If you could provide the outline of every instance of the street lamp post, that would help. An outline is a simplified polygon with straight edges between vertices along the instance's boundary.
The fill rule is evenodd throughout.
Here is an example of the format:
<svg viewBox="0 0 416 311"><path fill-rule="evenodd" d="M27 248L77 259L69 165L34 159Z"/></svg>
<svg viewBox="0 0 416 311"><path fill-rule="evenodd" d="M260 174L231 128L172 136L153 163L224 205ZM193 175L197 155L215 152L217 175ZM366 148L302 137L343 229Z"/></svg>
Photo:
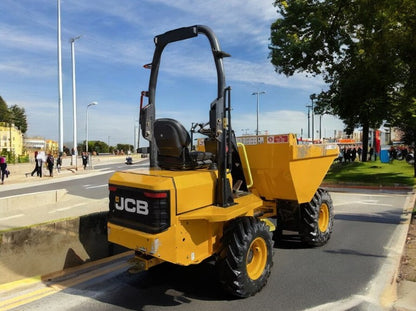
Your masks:
<svg viewBox="0 0 416 311"><path fill-rule="evenodd" d="M71 47L72 72L72 86L73 108L73 143L74 155L73 155L76 171L77 169L77 155L78 157L77 148L77 124L76 93L76 83L75 62L75 40L77 40L81 37L79 36L70 39Z"/></svg>
<svg viewBox="0 0 416 311"><path fill-rule="evenodd" d="M91 102L91 103L87 105L86 112L86 151L88 154L88 108L91 106L97 105L99 103L95 102Z"/></svg>
<svg viewBox="0 0 416 311"><path fill-rule="evenodd" d="M59 117L59 151L63 153L63 106L62 83L62 59L61 36L61 17L60 0L57 0L57 47L58 69L58 95Z"/></svg>
<svg viewBox="0 0 416 311"><path fill-rule="evenodd" d="M313 106L309 105L306 105L307 109L308 107L308 112L307 116L308 120L308 140L311 136L310 135L310 108Z"/></svg>
<svg viewBox="0 0 416 311"><path fill-rule="evenodd" d="M314 141L314 101L316 98L316 94L312 94L310 95L311 103L311 109L312 125L312 144Z"/></svg>
<svg viewBox="0 0 416 311"><path fill-rule="evenodd" d="M258 90L257 92L253 92L252 95L256 95L257 97L257 122L256 131L257 141L258 143L259 127L259 95L264 94L266 93L263 91L259 92Z"/></svg>

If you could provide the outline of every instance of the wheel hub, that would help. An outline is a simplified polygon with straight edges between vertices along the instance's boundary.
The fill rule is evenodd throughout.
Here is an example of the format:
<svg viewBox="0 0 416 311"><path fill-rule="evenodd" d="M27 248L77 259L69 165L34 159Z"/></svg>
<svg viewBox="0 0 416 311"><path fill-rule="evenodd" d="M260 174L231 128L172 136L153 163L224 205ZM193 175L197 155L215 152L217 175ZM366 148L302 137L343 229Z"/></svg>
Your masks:
<svg viewBox="0 0 416 311"><path fill-rule="evenodd" d="M246 265L248 276L253 280L258 279L262 274L265 268L267 260L267 246L265 240L259 237L251 243L246 259Z"/></svg>
<svg viewBox="0 0 416 311"><path fill-rule="evenodd" d="M324 203L320 206L319 213L318 227L321 232L326 232L328 228L329 224L329 220L330 214L329 209L327 204Z"/></svg>

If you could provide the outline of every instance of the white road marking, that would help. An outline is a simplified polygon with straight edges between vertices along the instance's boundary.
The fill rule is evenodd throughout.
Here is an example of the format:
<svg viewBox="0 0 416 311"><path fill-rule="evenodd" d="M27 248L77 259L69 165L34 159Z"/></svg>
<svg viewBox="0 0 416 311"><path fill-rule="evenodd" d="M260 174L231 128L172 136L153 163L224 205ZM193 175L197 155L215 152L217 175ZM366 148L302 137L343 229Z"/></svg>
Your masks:
<svg viewBox="0 0 416 311"><path fill-rule="evenodd" d="M0 218L0 221L8 220L17 218L25 216L24 214L20 214L16 215L7 217Z"/></svg>
<svg viewBox="0 0 416 311"><path fill-rule="evenodd" d="M63 211L71 209L77 207L85 205L85 203L79 203L71 206L60 208L53 210L52 210L47 213L54 213Z"/></svg>
<svg viewBox="0 0 416 311"><path fill-rule="evenodd" d="M92 189L97 188L108 187L108 184L102 184L104 185L91 186L88 185L84 187L87 189Z"/></svg>
<svg viewBox="0 0 416 311"><path fill-rule="evenodd" d="M390 204L387 204L381 203L380 204L378 200L361 200L359 201L352 201L340 203L335 203L334 206L352 205L358 204L367 205L385 206L389 206L390 207L394 205Z"/></svg>

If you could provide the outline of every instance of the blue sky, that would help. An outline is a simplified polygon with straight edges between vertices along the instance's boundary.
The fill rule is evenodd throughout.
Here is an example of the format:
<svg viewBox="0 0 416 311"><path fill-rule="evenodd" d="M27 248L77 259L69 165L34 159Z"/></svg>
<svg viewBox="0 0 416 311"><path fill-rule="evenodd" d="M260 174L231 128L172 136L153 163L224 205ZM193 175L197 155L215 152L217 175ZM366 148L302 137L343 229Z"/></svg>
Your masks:
<svg viewBox="0 0 416 311"><path fill-rule="evenodd" d="M99 104L89 108L89 140L101 140L114 145L118 143L134 144L134 130L138 115L140 92L148 88L149 70L144 69L143 65L151 62L154 46L153 37L172 29L199 24L207 25L216 33L222 49L233 56L224 60L226 83L232 87L233 126L237 135L244 133L254 133L256 129L256 97L251 94L257 91L266 91L260 97L259 130L271 133L285 133L290 132L307 135L307 110L305 106L310 104L309 94L320 92L325 86L320 78L309 78L303 73L290 78L277 74L270 63L268 47L271 23L278 17L271 0L226 1L158 0L61 0L63 91L64 121L64 142L72 148L73 137L72 72L70 38L81 36L75 43L77 100L77 137L79 142L85 139L86 106L95 100ZM28 136L40 136L50 139L59 140L58 109L57 28L57 0L0 0L0 94L9 106L16 104L25 108L28 118ZM216 74L207 39L202 35L196 38L169 45L163 54L156 97L156 107L157 117L168 117L178 119L189 129L192 122L208 122L209 103L216 98ZM335 130L343 130L343 122L329 116L322 116L322 136L332 137ZM315 131L320 122L316 116Z"/></svg>

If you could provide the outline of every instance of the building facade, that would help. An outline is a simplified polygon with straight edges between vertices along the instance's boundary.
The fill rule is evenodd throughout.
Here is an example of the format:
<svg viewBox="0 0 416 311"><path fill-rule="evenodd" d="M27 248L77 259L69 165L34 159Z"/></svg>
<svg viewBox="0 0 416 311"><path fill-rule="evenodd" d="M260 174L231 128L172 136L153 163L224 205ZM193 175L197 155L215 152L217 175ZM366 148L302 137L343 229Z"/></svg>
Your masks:
<svg viewBox="0 0 416 311"><path fill-rule="evenodd" d="M24 140L22 132L13 124L11 124L4 122L0 122L0 152L4 151L9 152L14 155L17 156L23 155L24 151Z"/></svg>

